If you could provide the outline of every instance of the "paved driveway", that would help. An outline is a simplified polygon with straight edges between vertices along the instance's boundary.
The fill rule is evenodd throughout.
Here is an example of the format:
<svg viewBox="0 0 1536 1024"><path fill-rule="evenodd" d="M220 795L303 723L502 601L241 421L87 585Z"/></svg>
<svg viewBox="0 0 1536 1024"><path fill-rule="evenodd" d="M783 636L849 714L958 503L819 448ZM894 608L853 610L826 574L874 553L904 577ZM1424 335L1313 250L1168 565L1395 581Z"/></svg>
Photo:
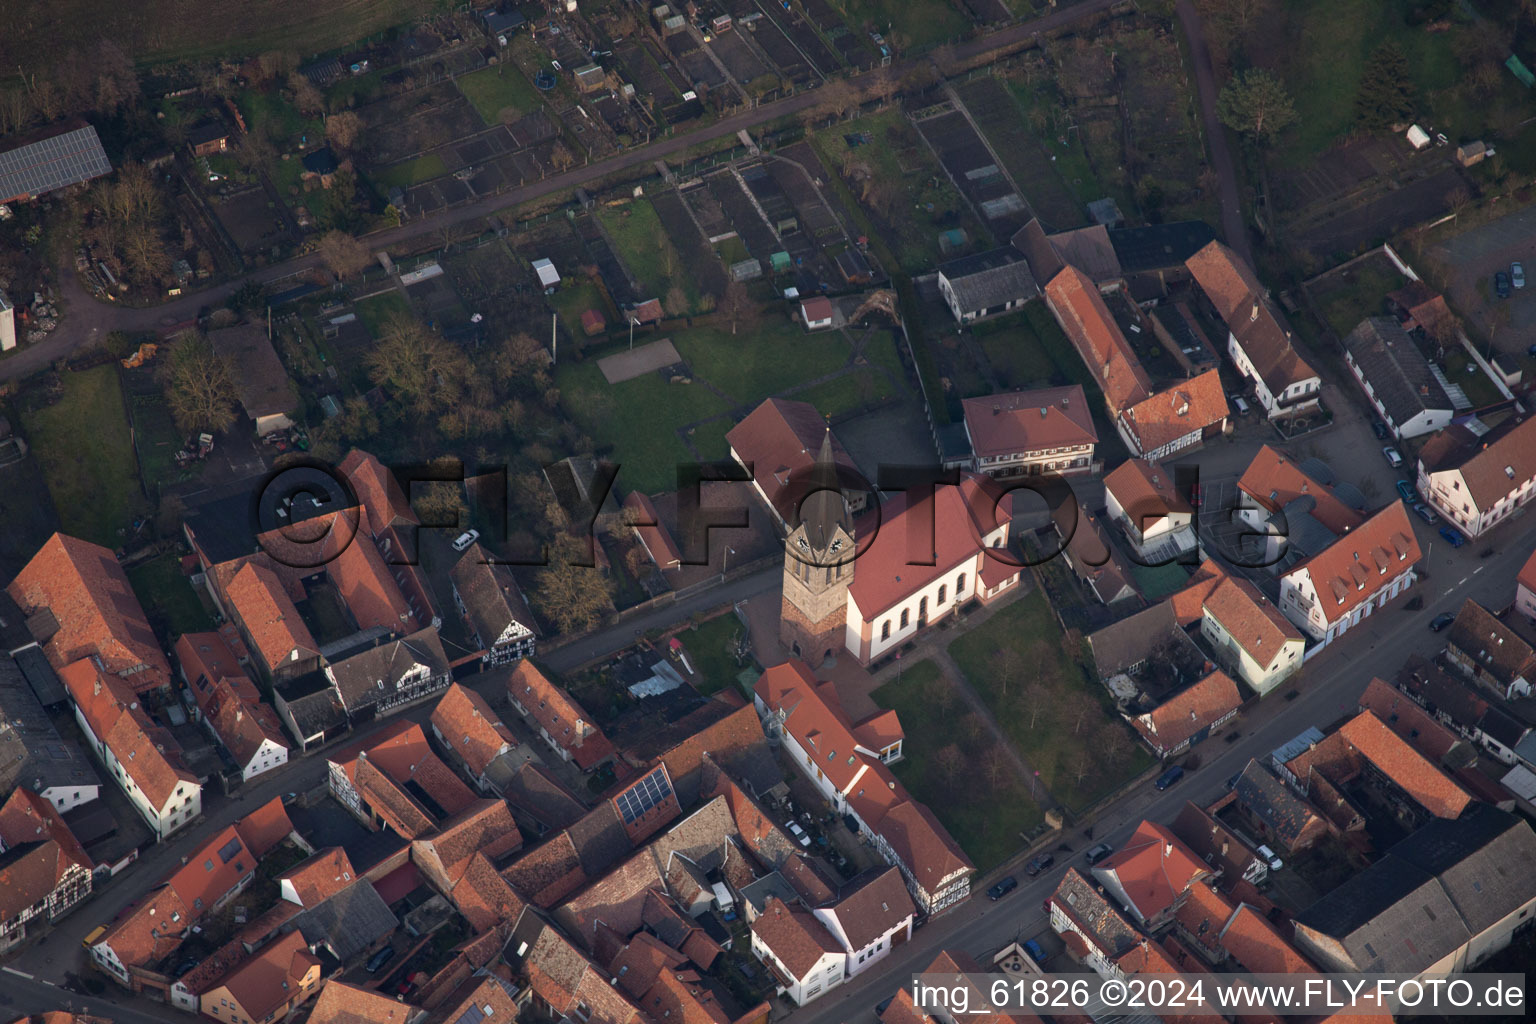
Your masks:
<svg viewBox="0 0 1536 1024"><path fill-rule="evenodd" d="M1522 260L1529 275L1536 271L1536 205L1469 230L1431 248L1428 255L1450 279L1449 298L1455 310L1468 320L1472 333L1485 340L1495 321L1495 310L1502 306L1508 308L1508 320L1494 331L1494 345L1497 351L1523 356L1528 346L1536 343L1536 285L1512 293L1511 299L1501 300L1494 295L1492 281L1495 270L1508 270L1511 261ZM1536 364L1525 364L1529 374Z"/></svg>

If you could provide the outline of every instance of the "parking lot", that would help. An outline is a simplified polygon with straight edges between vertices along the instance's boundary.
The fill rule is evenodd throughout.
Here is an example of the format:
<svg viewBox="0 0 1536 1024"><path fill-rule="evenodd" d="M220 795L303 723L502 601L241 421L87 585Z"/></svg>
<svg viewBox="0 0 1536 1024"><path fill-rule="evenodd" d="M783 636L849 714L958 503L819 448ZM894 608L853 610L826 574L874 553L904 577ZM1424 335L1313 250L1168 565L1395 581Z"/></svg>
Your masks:
<svg viewBox="0 0 1536 1024"><path fill-rule="evenodd" d="M1493 276L1496 270L1508 271L1512 261L1523 261L1528 276L1536 265L1536 207L1531 207L1469 230L1431 247L1427 255L1451 280L1448 297L1454 309L1468 320L1469 331L1482 341L1492 332L1495 350L1523 357L1529 345L1536 344L1536 289L1529 285L1501 301L1493 291Z"/></svg>

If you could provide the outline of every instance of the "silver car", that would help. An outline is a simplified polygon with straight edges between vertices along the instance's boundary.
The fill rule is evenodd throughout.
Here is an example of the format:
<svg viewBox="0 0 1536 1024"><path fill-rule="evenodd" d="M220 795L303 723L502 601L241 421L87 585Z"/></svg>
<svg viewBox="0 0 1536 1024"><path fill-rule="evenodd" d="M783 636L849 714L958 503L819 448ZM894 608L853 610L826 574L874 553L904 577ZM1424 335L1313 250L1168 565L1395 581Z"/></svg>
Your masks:
<svg viewBox="0 0 1536 1024"><path fill-rule="evenodd" d="M1522 262L1516 261L1511 264L1510 275L1513 288L1518 289L1522 289L1525 285L1525 277Z"/></svg>

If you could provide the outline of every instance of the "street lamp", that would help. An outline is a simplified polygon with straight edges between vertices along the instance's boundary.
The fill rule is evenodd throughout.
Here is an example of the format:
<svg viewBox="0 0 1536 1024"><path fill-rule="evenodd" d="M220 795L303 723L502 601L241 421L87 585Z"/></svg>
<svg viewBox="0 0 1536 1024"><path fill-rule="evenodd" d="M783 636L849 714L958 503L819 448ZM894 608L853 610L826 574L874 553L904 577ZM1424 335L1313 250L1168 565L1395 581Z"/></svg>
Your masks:
<svg viewBox="0 0 1536 1024"><path fill-rule="evenodd" d="M729 556L734 553L734 548L727 546L725 549L722 561L721 583L725 582L726 572L726 568Z"/></svg>
<svg viewBox="0 0 1536 1024"><path fill-rule="evenodd" d="M629 348L632 352L633 346L634 327L639 325L639 321L631 315L629 318Z"/></svg>

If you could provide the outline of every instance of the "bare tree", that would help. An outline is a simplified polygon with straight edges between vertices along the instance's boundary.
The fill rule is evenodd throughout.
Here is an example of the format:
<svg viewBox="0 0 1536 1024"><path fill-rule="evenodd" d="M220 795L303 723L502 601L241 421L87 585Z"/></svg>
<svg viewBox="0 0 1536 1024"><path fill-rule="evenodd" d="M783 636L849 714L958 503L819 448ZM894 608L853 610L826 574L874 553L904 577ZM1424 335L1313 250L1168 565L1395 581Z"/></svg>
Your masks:
<svg viewBox="0 0 1536 1024"><path fill-rule="evenodd" d="M1472 195L1466 187L1459 186L1450 190L1444 198L1447 205L1455 218L1459 220L1459 216L1471 205Z"/></svg>
<svg viewBox="0 0 1536 1024"><path fill-rule="evenodd" d="M564 141L557 139L551 147L549 157L551 165L558 171L562 172L569 169L575 163L575 157Z"/></svg>
<svg viewBox="0 0 1536 1024"><path fill-rule="evenodd" d="M988 749L983 759L983 771L990 785L995 789L1009 774L1009 766L1007 756L999 745L995 744Z"/></svg>
<svg viewBox="0 0 1536 1024"><path fill-rule="evenodd" d="M738 327L743 321L750 322L755 319L759 311L756 305L751 299L745 284L732 278L726 285L721 298L719 309L727 318L731 326L731 332L733 336L737 334Z"/></svg>
<svg viewBox="0 0 1536 1024"><path fill-rule="evenodd" d="M396 314L389 319L378 342L364 359L372 382L385 388L412 413L417 415L436 414L450 407L462 393L466 365L462 352L429 332L413 317Z"/></svg>
<svg viewBox="0 0 1536 1024"><path fill-rule="evenodd" d="M690 304L686 294L680 285L672 285L668 290L663 300L663 307L668 316L675 317L684 316L689 312Z"/></svg>
<svg viewBox="0 0 1536 1024"><path fill-rule="evenodd" d="M935 758L938 768L948 782L954 782L965 762L965 758L959 747L954 744L948 744L938 751Z"/></svg>
<svg viewBox="0 0 1536 1024"><path fill-rule="evenodd" d="M981 740L988 732L987 725L980 715L973 712L967 714L962 721L962 730L970 741L974 744Z"/></svg>
<svg viewBox="0 0 1536 1024"><path fill-rule="evenodd" d="M925 695L930 703L941 717L952 708L957 698L954 687L942 672L937 672L925 687Z"/></svg>
<svg viewBox="0 0 1536 1024"><path fill-rule="evenodd" d="M1039 682L1033 682L1026 685L1016 704L1028 719L1029 728L1032 732L1038 723L1040 716L1047 708L1052 696L1051 690Z"/></svg>
<svg viewBox="0 0 1536 1024"><path fill-rule="evenodd" d="M1099 704L1086 694L1078 694L1073 696L1068 706L1068 715L1073 723L1073 734L1078 736L1095 711L1099 710Z"/></svg>
<svg viewBox="0 0 1536 1024"><path fill-rule="evenodd" d="M989 660L989 667L999 682L1001 695L1006 698L1014 670L1015 652L1011 646L1005 645L995 650Z"/></svg>
<svg viewBox="0 0 1536 1024"><path fill-rule="evenodd" d="M1071 772L1075 785L1080 787L1090 771L1094 763L1093 753L1086 746L1079 744L1074 750L1070 757Z"/></svg>
<svg viewBox="0 0 1536 1024"><path fill-rule="evenodd" d="M563 555L572 553L565 551L557 555L550 566L539 572L533 592L534 602L541 612L558 625L562 632L576 632L596 626L612 608L609 582L598 570L575 564Z"/></svg>
<svg viewBox="0 0 1536 1024"><path fill-rule="evenodd" d="M316 250L325 266L340 279L346 280L360 275L372 261L372 255L364 242L345 232L330 231L320 237L316 244Z"/></svg>
<svg viewBox="0 0 1536 1024"><path fill-rule="evenodd" d="M324 98L322 93L304 76L295 72L287 76L288 89L293 102L299 111L306 116L320 115L324 109Z"/></svg>
<svg viewBox="0 0 1536 1024"><path fill-rule="evenodd" d="M231 426L235 420L234 407L238 397L232 367L227 359L216 354L206 339L194 332L185 332L175 341L170 354L161 364L161 379L166 391L167 402L178 427L185 432L219 432Z"/></svg>
<svg viewBox="0 0 1536 1024"><path fill-rule="evenodd" d="M362 123L360 117L352 111L344 111L325 117L325 127L327 142L335 149L344 153L353 151L362 130Z"/></svg>

